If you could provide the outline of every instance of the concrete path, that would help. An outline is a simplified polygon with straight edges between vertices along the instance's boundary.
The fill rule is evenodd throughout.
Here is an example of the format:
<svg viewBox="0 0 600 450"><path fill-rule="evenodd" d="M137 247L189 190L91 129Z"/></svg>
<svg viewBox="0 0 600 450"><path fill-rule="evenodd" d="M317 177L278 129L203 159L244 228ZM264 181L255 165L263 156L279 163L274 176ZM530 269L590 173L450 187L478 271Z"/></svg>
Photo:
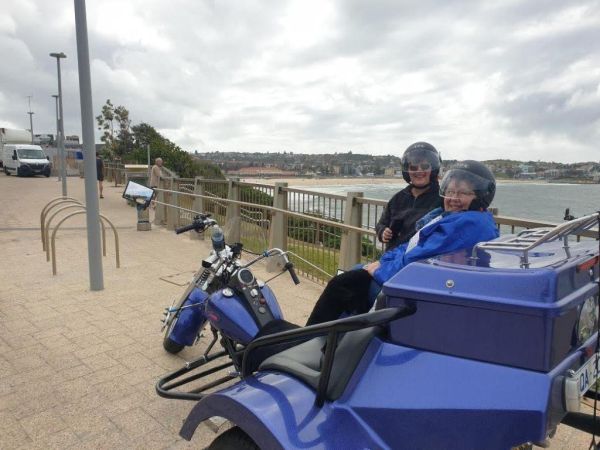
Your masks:
<svg viewBox="0 0 600 450"><path fill-rule="evenodd" d="M155 227L149 232L136 232L136 212L121 199L122 187L105 186L104 199L100 200L101 211L117 225L121 244L121 269L115 269L113 238L108 234L108 255L104 260L104 291L89 292L86 234L84 216L68 221L58 234L57 245L58 275L54 276L42 250L39 227L40 212L48 201L60 195L61 184L54 178L19 178L0 175L0 449L88 449L145 449L203 448L214 439L214 433L202 424L191 443L181 440L177 431L194 403L159 398L153 389L158 377L200 354L199 348L186 349L177 357L163 351L159 322L163 308L179 297L184 287L177 284L189 279L208 249L208 244ZM282 276L272 283L287 318L297 323L304 323L323 286L305 280L296 288L287 277ZM586 448L591 437L562 426L551 448ZM68 178L69 195L84 201L83 179Z"/></svg>
<svg viewBox="0 0 600 450"><path fill-rule="evenodd" d="M200 354L198 348L185 349L180 356L169 355L162 348L161 320L163 308L181 295L185 287L160 280L168 276L174 283L187 282L209 249L207 243L155 227L149 232L136 232L136 213L121 197L123 187L105 186L105 198L100 200L101 212L113 221L118 229L121 246L121 269L115 269L114 239L108 234L108 256L103 258L105 290L89 292L86 231L84 215L67 222L57 235L57 276L52 276L51 264L47 263L40 239L39 222L41 209L51 199L60 196L60 185L55 178L17 178L0 174L0 250L2 264L0 270L0 449L30 448L144 448L202 448L213 440L215 434L203 424L190 444L178 437L178 430L194 403L158 398L153 386L159 376L182 365L184 361ZM276 293L289 293L282 303L289 318L300 323L305 320L322 287L306 280L296 289L288 277L282 276L271 284ZM68 195L84 201L83 179L68 178Z"/></svg>

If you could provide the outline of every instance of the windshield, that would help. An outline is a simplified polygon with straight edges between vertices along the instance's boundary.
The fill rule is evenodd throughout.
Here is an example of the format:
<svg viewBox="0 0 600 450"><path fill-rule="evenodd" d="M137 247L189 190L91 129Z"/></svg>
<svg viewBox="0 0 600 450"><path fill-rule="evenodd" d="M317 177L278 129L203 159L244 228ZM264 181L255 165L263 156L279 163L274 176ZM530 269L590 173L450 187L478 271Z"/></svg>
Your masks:
<svg viewBox="0 0 600 450"><path fill-rule="evenodd" d="M17 149L17 153L19 158L22 159L46 159L46 156L42 150L38 149Z"/></svg>

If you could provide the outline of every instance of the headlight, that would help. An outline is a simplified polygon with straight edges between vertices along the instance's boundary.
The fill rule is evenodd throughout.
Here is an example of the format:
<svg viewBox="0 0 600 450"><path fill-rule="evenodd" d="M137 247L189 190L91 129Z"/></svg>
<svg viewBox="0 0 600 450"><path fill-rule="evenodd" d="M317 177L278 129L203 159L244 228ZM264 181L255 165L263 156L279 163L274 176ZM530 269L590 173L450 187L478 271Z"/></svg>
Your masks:
<svg viewBox="0 0 600 450"><path fill-rule="evenodd" d="M577 333L578 343L581 344L591 337L597 329L598 323L598 313L599 315L598 306L598 296L593 296L586 299L581 308L577 325Z"/></svg>

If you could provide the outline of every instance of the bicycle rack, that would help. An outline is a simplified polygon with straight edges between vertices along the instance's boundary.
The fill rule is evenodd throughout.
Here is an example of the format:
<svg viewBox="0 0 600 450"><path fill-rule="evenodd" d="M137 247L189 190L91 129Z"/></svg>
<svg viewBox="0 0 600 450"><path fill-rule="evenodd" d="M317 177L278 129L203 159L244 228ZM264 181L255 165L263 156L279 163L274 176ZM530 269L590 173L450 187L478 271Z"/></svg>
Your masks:
<svg viewBox="0 0 600 450"><path fill-rule="evenodd" d="M70 209L77 208L82 208L85 212L86 207L80 204L73 205L65 206L59 209L52 214L45 225L45 240L46 260L50 262L49 234L50 236L50 225L55 216L56 216L63 211ZM106 256L106 238L105 225L103 221L101 221L102 231L102 240L103 256Z"/></svg>
<svg viewBox="0 0 600 450"><path fill-rule="evenodd" d="M53 275L57 275L56 264L55 239L58 230L62 224L68 219L74 216L86 213L84 209L83 211L76 211L69 214L61 219L57 224L53 230L50 243L51 243L52 265ZM120 269L119 243L118 234L116 229L112 222L107 218L101 214L99 214L100 219L105 221L110 225L113 231L115 239L116 263L116 267Z"/></svg>
<svg viewBox="0 0 600 450"><path fill-rule="evenodd" d="M79 200L71 197L58 197L49 201L44 207L41 212L40 218L41 236L43 250L47 251L46 250L46 242L45 223L45 219L50 210L61 203L74 203L84 206Z"/></svg>

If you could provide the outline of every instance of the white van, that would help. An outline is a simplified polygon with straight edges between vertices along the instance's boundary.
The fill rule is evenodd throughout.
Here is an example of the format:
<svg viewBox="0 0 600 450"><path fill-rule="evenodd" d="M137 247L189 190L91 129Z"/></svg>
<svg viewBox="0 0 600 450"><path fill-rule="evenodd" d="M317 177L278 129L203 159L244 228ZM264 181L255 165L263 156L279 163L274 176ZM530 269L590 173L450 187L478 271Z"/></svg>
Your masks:
<svg viewBox="0 0 600 450"><path fill-rule="evenodd" d="M40 146L36 145L18 144L4 144L2 157L3 161L4 171L6 175L16 174L18 176L24 176L43 175L49 178L51 169L51 164L48 158Z"/></svg>

